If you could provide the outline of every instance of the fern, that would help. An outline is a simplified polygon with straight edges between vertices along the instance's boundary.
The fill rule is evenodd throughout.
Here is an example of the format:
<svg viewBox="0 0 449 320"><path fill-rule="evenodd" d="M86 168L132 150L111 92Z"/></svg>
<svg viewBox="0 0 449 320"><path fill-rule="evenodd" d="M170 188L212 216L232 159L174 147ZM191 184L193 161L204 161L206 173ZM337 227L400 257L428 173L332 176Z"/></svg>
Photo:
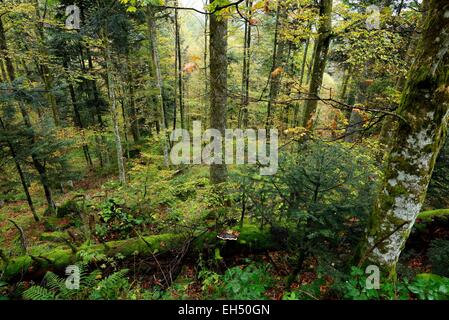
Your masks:
<svg viewBox="0 0 449 320"><path fill-rule="evenodd" d="M29 300L55 300L56 296L55 293L46 288L39 286L32 286L23 293L23 298Z"/></svg>
<svg viewBox="0 0 449 320"><path fill-rule="evenodd" d="M54 273L52 272L47 272L45 276L44 275L45 287L48 289L55 292L59 291L64 288L65 288L65 280Z"/></svg>
<svg viewBox="0 0 449 320"><path fill-rule="evenodd" d="M129 289L129 284L127 278L126 280L126 275L128 271L127 269L123 269L111 275L105 279L99 282L95 290L91 294L89 298L93 300L109 300L118 299L120 295L124 290Z"/></svg>
<svg viewBox="0 0 449 320"><path fill-rule="evenodd" d="M71 300L92 299L96 300L117 299L122 295L126 293L130 286L126 276L128 270L124 269L112 274L103 280L99 280L101 277L101 272L97 270L90 273L86 273L84 264L78 265L80 272L80 287L76 290L66 288L65 279L52 272L47 272L44 278L42 286L36 285L24 291L22 295L24 299L31 300Z"/></svg>

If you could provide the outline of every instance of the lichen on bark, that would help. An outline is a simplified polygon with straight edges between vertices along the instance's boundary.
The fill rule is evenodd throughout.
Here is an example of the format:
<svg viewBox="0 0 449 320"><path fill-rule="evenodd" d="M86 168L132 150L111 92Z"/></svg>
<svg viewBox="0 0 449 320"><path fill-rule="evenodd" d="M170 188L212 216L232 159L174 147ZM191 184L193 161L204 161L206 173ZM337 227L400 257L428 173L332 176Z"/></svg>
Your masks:
<svg viewBox="0 0 449 320"><path fill-rule="evenodd" d="M431 0L429 6L423 32L417 48L415 61L409 73L407 82L403 92L400 105L397 113L406 121L399 121L392 136L389 144L391 148L386 158L385 172L369 223L366 238L361 247L359 259L360 265L369 262L378 265L391 275L395 274L395 266L424 201L436 159L446 136L448 112L449 92L449 32L449 18L444 17L444 12L449 9L449 2L438 0Z"/></svg>

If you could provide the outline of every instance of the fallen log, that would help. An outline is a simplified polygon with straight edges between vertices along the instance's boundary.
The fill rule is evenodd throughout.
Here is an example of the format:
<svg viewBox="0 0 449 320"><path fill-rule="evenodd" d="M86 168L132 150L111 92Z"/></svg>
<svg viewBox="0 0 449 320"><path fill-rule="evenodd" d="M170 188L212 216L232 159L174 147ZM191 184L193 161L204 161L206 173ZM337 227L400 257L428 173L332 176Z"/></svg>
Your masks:
<svg viewBox="0 0 449 320"><path fill-rule="evenodd" d="M182 246L188 237L183 234L161 234L156 235L140 237L123 240L106 242L102 244L88 245L82 245L75 250L66 244L52 244L30 248L28 254L23 256L9 258L3 261L0 265L0 280L9 281L19 278L22 279L27 275L42 276L48 271L63 271L68 265L72 265L87 256L95 258L113 257L118 254L126 258L133 256L149 256L162 253L167 253ZM270 234L268 230L260 230L257 226L251 225L244 225L240 230L240 235L237 241L228 241L218 240L215 232L208 232L197 237L192 244L192 251L199 252L211 246L221 245L225 247L229 247L233 252L236 247L243 249L255 249L266 250L275 246Z"/></svg>
<svg viewBox="0 0 449 320"><path fill-rule="evenodd" d="M445 218L449 217L449 209L435 209L437 210L432 210L421 212L417 217L417 219L420 219L424 221L430 221L435 218Z"/></svg>

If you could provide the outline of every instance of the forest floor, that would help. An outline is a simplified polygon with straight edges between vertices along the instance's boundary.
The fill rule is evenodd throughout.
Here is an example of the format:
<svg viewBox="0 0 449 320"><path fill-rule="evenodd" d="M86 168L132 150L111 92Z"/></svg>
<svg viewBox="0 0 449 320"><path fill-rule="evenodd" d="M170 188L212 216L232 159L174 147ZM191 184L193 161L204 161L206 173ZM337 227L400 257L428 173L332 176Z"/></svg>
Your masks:
<svg viewBox="0 0 449 320"><path fill-rule="evenodd" d="M305 260L303 268L296 278L287 286L288 279L295 269L291 254L284 250L273 249L254 253L244 251L222 257L220 251L212 253L212 257L207 257L207 272L202 271L202 257L186 257L178 274L168 287L165 280L168 276L163 270L174 260L171 255L156 257L128 257L124 259L109 259L104 262L94 263L95 268L101 269L104 277L122 269L130 270L128 274L131 284L137 288L135 292L151 290L151 299L208 299L228 297L222 292L217 292L217 286L231 286L227 289L231 292L242 285L236 281L245 277L268 278L257 285L250 281L247 285L257 292L257 296L239 294L235 298L262 298L278 300L283 299L288 292L296 291L301 299L338 299L332 289L335 279L330 276L320 276L318 269L318 262L313 256ZM105 209L104 205L110 199L122 200L120 208L139 217L150 214L150 220L141 231L143 235L161 234L165 227L160 226L158 222L173 221L183 221L187 224L195 224L200 214L209 204L210 190L207 186L208 168L202 166L180 170L158 167L155 163L160 163L151 150L142 150L140 156L129 162L130 185L125 190L118 186L116 176L107 172L100 173L91 171L79 180L73 182L73 188L66 187L64 193L60 191L55 192L55 200L58 207L75 200L79 203L81 194L88 205L88 210L97 213ZM9 201L0 210L0 247L7 249L10 256L21 256L24 252L19 230L9 220L15 221L23 230L27 249L39 246L49 246L62 245L52 235L64 237L69 234L74 245L83 246L82 224L70 214L61 217L45 216L45 203L40 189L34 183L30 189L41 221L35 223L25 200ZM402 258L402 264L405 268L404 273L412 275L432 271L426 254L430 243L435 238L449 238L449 230L444 223L426 225L421 233L418 222L418 232L412 233ZM124 233L109 233L102 238L94 234L93 240L98 243L105 241L134 237L138 234L128 231ZM34 282L26 282L25 287L29 286ZM139 293L135 293L137 298L142 298Z"/></svg>

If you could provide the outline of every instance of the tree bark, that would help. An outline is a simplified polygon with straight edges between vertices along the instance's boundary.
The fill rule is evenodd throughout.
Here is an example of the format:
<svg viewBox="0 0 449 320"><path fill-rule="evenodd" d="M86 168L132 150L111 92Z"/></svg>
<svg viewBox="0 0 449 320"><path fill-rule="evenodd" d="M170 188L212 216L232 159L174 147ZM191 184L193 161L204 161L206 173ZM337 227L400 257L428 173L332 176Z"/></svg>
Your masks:
<svg viewBox="0 0 449 320"><path fill-rule="evenodd" d="M238 127L248 128L248 118L249 96L249 89L250 71L250 67L251 63L250 61L251 39L251 26L249 22L245 19L244 34L244 48L243 59L242 80L242 84L241 93L242 97L241 108L238 121ZM248 12L250 12L252 5L252 0L246 0L245 4Z"/></svg>
<svg viewBox="0 0 449 320"><path fill-rule="evenodd" d="M8 259L5 256L5 261L0 261L0 269L2 276L2 280L11 281L16 280L16 276L22 279L25 275L28 278L39 275L43 276L47 270L62 271L69 265L74 264L77 260L76 251L79 249L74 246L69 247L62 245L49 250L42 250L42 246L34 249L30 247L28 255ZM112 241L101 244L92 245L88 247L81 248L90 254L95 255L103 254L110 257L120 254L126 258L130 258L138 254L141 256L150 256L157 250L159 254L168 253L174 249L178 249L191 239L191 234L176 234L165 234L145 236L124 240ZM226 246L221 248L223 253L231 253L244 250L251 251L262 251L275 248L278 246L266 229L262 230L253 225L244 225L240 230L239 241L227 241ZM194 234L195 238L190 248L193 255L197 255L212 247L213 248L217 243L216 233L212 232L200 235Z"/></svg>
<svg viewBox="0 0 449 320"><path fill-rule="evenodd" d="M216 13L210 16L210 102L210 128L219 130L224 138L227 116L227 67L228 63L227 58L227 18ZM226 181L227 177L227 170L226 166L223 162L222 164L212 164L210 167L210 179L213 184L218 184Z"/></svg>
<svg viewBox="0 0 449 320"><path fill-rule="evenodd" d="M176 64L177 94L180 117L180 122L182 130L185 128L184 109L183 91L182 66L181 43L179 22L178 11L179 10L175 9L175 32ZM173 126L176 130L176 110L175 108L174 117L174 124ZM176 0L174 5L177 7L179 2Z"/></svg>
<svg viewBox="0 0 449 320"><path fill-rule="evenodd" d="M112 67L111 55L108 40L109 42L107 35L105 38L105 53L106 67L108 86L110 105L110 110L112 118L114 135L117 157L117 161L119 172L119 179L122 184L126 184L126 177L121 139L118 121L118 115L116 103L115 89L115 85L112 73Z"/></svg>
<svg viewBox="0 0 449 320"><path fill-rule="evenodd" d="M280 88L283 70L281 68L285 68L285 55L287 46L284 40L280 38L280 32L283 27L286 16L286 9L280 1L278 4L276 19L276 25L274 41L274 46L273 55L272 66L269 78L270 79L269 90L269 96L267 106L267 110L266 127L267 129L271 127L273 123L273 106L278 96Z"/></svg>
<svg viewBox="0 0 449 320"><path fill-rule="evenodd" d="M316 48L314 54L314 58L312 74L309 87L309 100L305 101L304 109L303 126L305 127L316 110L321 87L328 54L328 52L331 40L332 22L331 16L332 14L332 0L321 0L320 7L320 16L319 35L316 44Z"/></svg>
<svg viewBox="0 0 449 320"><path fill-rule="evenodd" d="M385 172L369 223L366 239L362 244L360 252L360 264L373 263L383 268L390 276L394 276L396 264L412 227L425 199L427 189L438 154L445 140L449 110L449 34L449 19L446 14L449 10L449 5L446 1L436 0L431 0L429 6L423 32L416 51L416 58L410 71L402 96L400 106L397 112L404 120L400 120L395 130L387 158Z"/></svg>
<svg viewBox="0 0 449 320"><path fill-rule="evenodd" d="M18 157L17 159L17 154L13 145L9 139L7 139L7 144L10 150L12 158L13 158L15 166L20 178L22 186L26 196L27 202L32 213L34 219L37 223L39 220L39 218L37 214L31 197L29 191L28 187L23 170L22 169ZM6 127L2 119L0 117L0 124L2 128L2 129L6 131Z"/></svg>
<svg viewBox="0 0 449 320"><path fill-rule="evenodd" d="M125 66L126 70L127 82L129 93L129 118L131 130L134 142L138 142L140 139L140 120L137 113L135 101L134 85L133 81L133 71L131 63L129 60L129 53L126 53Z"/></svg>

